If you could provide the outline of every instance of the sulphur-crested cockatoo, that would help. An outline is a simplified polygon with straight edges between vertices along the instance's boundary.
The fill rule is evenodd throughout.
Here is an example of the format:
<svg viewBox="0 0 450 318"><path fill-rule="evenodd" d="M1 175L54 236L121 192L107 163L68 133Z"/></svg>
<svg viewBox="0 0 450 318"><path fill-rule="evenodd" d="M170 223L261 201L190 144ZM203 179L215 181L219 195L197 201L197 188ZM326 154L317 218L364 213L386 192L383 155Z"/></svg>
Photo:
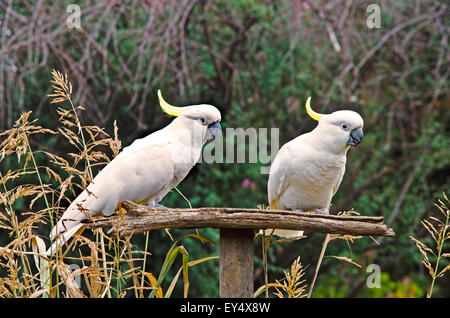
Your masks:
<svg viewBox="0 0 450 318"><path fill-rule="evenodd" d="M357 146L363 138L363 119L359 114L353 111L345 110L337 111L330 114L320 114L312 110L310 103L310 97L306 103L306 112L319 123L311 132L301 135L282 146L275 158L270 170L268 185L268 199L271 209L281 209L297 211L311 211L328 213L332 197L336 192L343 178L345 170L347 152L351 146ZM275 230L274 235L290 238L301 236L304 231L283 230ZM265 231L267 236L272 231Z"/></svg>
<svg viewBox="0 0 450 318"><path fill-rule="evenodd" d="M204 143L213 140L221 135L221 127L219 123L221 119L221 113L216 107L206 104L181 107L173 106L164 101L160 91L158 91L158 97L162 110L169 115L177 117L168 126L145 137L137 140L127 147L107 165L103 168L87 187L69 206L57 224L52 230L50 236L54 243L47 253L52 255L59 244L66 241L83 227L82 220L101 213L106 216L110 216L121 201L128 200L156 207L163 207L158 204L168 192L180 183L199 160Z"/></svg>

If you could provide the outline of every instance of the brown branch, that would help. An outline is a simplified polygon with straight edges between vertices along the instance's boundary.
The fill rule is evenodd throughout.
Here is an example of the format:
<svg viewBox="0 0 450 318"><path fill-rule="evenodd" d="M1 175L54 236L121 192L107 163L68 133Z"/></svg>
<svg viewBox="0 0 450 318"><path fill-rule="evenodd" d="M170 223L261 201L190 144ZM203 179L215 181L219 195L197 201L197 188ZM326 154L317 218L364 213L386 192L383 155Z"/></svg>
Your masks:
<svg viewBox="0 0 450 318"><path fill-rule="evenodd" d="M411 19L396 26L384 34L376 45L369 50L366 54L355 67L353 71L356 77L359 71L374 54L393 36L400 31L409 26L420 22L427 19L435 19L442 15L446 12L447 5L443 4L440 9L434 12L421 15Z"/></svg>
<svg viewBox="0 0 450 318"><path fill-rule="evenodd" d="M396 171L406 163L406 157L401 157L390 165L382 168L386 160L382 159L378 164L377 172L373 175L362 185L356 188L351 188L346 197L342 200L336 205L332 207L332 211L341 211L346 209L351 203L355 201L364 193L368 190L380 184L384 177L385 177ZM386 154L386 158L388 158Z"/></svg>
<svg viewBox="0 0 450 318"><path fill-rule="evenodd" d="M108 56L108 55L105 49L99 45L99 43L93 38L92 34L88 33L84 28L77 29L85 38L88 43L92 44L92 45L96 51L100 54L114 74L119 80L120 85L128 96L128 97L132 98L132 95L126 84L122 74L114 65L114 64Z"/></svg>
<svg viewBox="0 0 450 318"><path fill-rule="evenodd" d="M209 29L208 22L206 15L206 2L202 1L201 3L202 13L202 17L201 21L203 29L203 33L205 37L209 54L215 70L218 77L218 81L220 85L224 86L226 83L225 77L221 66L218 62L214 53L213 52L215 51L212 42L211 37L211 33Z"/></svg>
<svg viewBox="0 0 450 318"><path fill-rule="evenodd" d="M343 216L303 212L296 212L281 210L268 210L233 208L205 208L160 210L141 205L125 200L122 205L127 211L126 216L117 216L96 218L92 221L86 221L91 229L106 227L115 227L119 229L120 235L126 236L151 230L170 228L208 228L265 229L275 228L279 229L300 230L325 233L372 236L395 236L395 232L384 224L384 217L360 216Z"/></svg>

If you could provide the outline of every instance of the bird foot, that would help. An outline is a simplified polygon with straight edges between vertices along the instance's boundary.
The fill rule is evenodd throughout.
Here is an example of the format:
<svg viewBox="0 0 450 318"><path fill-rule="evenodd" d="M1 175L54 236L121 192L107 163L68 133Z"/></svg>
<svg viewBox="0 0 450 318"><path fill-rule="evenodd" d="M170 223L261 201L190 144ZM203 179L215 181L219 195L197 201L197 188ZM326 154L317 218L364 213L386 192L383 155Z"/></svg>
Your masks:
<svg viewBox="0 0 450 318"><path fill-rule="evenodd" d="M297 212L304 212L304 210L300 209L295 209L292 211Z"/></svg>
<svg viewBox="0 0 450 318"><path fill-rule="evenodd" d="M314 212L317 213L328 214L329 212L327 208L321 208L319 209L315 209Z"/></svg>

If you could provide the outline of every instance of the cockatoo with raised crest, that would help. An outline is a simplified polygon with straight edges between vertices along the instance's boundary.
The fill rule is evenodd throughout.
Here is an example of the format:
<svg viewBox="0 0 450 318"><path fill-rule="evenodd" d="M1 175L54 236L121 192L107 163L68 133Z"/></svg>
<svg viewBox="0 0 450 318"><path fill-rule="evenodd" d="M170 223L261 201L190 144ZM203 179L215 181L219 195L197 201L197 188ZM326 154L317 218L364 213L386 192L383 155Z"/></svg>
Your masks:
<svg viewBox="0 0 450 318"><path fill-rule="evenodd" d="M159 102L163 111L169 115L176 117L168 126L145 137L137 140L127 147L107 165L102 169L83 192L72 202L51 232L50 237L54 242L46 254L54 254L59 246L84 227L82 220L101 213L106 216L110 216L121 201L128 200L156 207L163 207L159 203L169 191L175 187L184 179L200 158L203 145L208 141L214 140L221 135L221 113L215 106L205 104L182 107L171 106L163 98L160 91L158 91Z"/></svg>
<svg viewBox="0 0 450 318"><path fill-rule="evenodd" d="M348 110L336 111L330 114L320 114L312 110L310 103L311 98L307 98L306 109L309 116L319 123L311 132L299 136L282 146L275 158L271 167L268 183L268 199L271 209L280 209L296 211L310 211L328 213L332 198L338 189L345 173L346 155L350 147L359 145L363 137L363 119L358 113ZM304 231L283 230L275 230L274 235L290 238L301 236ZM271 231L266 231L266 236Z"/></svg>

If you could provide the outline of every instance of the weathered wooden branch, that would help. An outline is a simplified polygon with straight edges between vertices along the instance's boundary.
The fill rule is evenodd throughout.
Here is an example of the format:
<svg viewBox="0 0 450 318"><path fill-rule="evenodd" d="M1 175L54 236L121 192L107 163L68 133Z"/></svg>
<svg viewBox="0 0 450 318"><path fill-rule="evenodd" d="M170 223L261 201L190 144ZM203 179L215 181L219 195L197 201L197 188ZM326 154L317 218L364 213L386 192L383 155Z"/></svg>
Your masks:
<svg viewBox="0 0 450 318"><path fill-rule="evenodd" d="M155 209L128 201L124 201L121 206L127 210L127 214L108 217L96 218L88 221L88 227L92 229L110 227L117 229L122 237L150 230L169 228L203 228L207 227L220 229L220 241L219 245L220 261L220 268L219 291L221 297L253 297L253 281L254 237L253 230L264 229L279 229L302 230L310 232L369 236L395 236L394 231L385 225L383 217L329 215L306 212L297 212L278 210L268 210L233 208L167 209L169 210Z"/></svg>
<svg viewBox="0 0 450 318"><path fill-rule="evenodd" d="M125 236L150 230L169 228L215 228L254 229L279 229L302 230L309 232L371 236L395 236L395 232L386 225L383 217L357 216L345 216L331 215L307 212L296 212L280 210L268 210L233 208L211 208L177 209L162 210L136 204L127 200L121 204L127 211L127 215L119 216L95 218L88 226L90 228L117 227L121 236Z"/></svg>

